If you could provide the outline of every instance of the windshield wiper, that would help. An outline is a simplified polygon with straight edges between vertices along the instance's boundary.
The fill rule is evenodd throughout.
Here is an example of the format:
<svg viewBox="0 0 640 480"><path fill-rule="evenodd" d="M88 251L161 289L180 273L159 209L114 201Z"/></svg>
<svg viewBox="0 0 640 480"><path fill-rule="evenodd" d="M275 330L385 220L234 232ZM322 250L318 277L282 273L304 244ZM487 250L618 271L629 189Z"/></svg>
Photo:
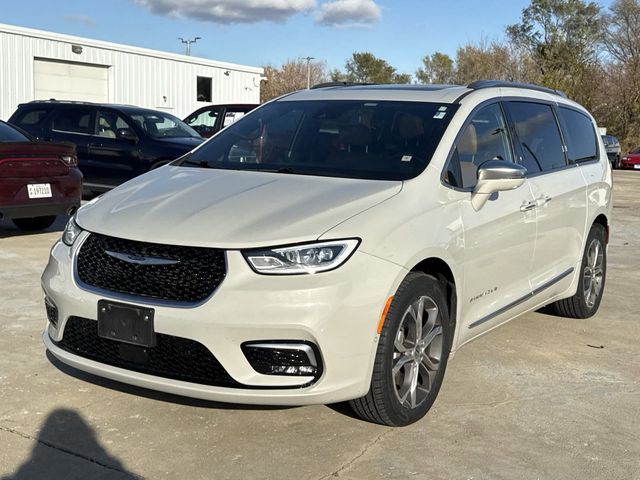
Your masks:
<svg viewBox="0 0 640 480"><path fill-rule="evenodd" d="M204 160L193 160L190 158L188 158L184 160L178 165L184 165L186 164L195 166L203 168L212 168L208 161Z"/></svg>
<svg viewBox="0 0 640 480"><path fill-rule="evenodd" d="M275 169L275 173L290 174L294 174L299 173L290 167L284 167L276 170Z"/></svg>

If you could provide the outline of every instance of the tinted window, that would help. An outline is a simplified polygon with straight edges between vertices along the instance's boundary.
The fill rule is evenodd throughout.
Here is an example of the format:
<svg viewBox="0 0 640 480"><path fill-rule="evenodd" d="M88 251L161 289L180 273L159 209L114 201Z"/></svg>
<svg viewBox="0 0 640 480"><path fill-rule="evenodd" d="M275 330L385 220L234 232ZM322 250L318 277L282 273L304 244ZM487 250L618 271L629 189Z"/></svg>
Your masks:
<svg viewBox="0 0 640 480"><path fill-rule="evenodd" d="M453 156L448 168L445 180L453 186L466 188L475 186L478 168L486 161L494 159L513 161L510 139L503 114L500 105L496 103L483 108L476 112L462 134L457 141Z"/></svg>
<svg viewBox="0 0 640 480"><path fill-rule="evenodd" d="M144 111L140 113L131 113L131 117L138 127L154 138L167 138L190 137L201 137L196 131L177 118L171 115L159 112L151 111Z"/></svg>
<svg viewBox="0 0 640 480"><path fill-rule="evenodd" d="M123 129L132 130L130 125L118 113L111 111L99 111L96 116L95 135L105 138L110 138L115 139L118 135L118 131Z"/></svg>
<svg viewBox="0 0 640 480"><path fill-rule="evenodd" d="M91 122L91 111L83 108L65 108L59 110L53 120L52 129L57 131L84 134L93 134L93 126Z"/></svg>
<svg viewBox="0 0 640 480"><path fill-rule="evenodd" d="M17 130L4 123L0 122L0 142L28 142L29 140L27 137Z"/></svg>
<svg viewBox="0 0 640 480"><path fill-rule="evenodd" d="M598 157L597 142L597 137L591 119L585 115L581 113L571 109L560 107L558 112L563 128L569 161L578 163L595 159ZM611 146L614 143L612 137L608 136L608 142Z"/></svg>
<svg viewBox="0 0 640 480"><path fill-rule="evenodd" d="M372 179L406 179L414 177L424 170L458 106L441 104L382 101L341 101L281 101L268 104L228 127L202 147L192 153L182 164L188 166L231 169L275 171L286 174L303 174Z"/></svg>
<svg viewBox="0 0 640 480"><path fill-rule="evenodd" d="M34 110L27 110L19 113L10 121L15 125L28 127L29 126L35 126L41 123L41 122L48 114L50 110L48 109L36 109Z"/></svg>
<svg viewBox="0 0 640 480"><path fill-rule="evenodd" d="M202 136L206 138L210 137L214 133L217 120L221 113L221 108L212 108L214 109L205 110L197 114L192 115L186 119L186 123L195 130Z"/></svg>
<svg viewBox="0 0 640 480"><path fill-rule="evenodd" d="M549 105L525 102L508 102L509 108L522 149L522 162L529 172L533 173L543 171L548 171L566 166L560 134L556 120L552 109Z"/></svg>

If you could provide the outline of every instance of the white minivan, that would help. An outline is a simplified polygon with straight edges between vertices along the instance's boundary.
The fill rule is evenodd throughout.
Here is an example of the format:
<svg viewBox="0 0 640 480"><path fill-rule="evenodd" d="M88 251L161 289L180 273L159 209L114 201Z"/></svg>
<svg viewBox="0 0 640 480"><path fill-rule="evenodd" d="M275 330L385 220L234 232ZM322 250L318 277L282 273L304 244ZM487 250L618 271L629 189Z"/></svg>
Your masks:
<svg viewBox="0 0 640 480"><path fill-rule="evenodd" d="M423 417L436 399L449 357L464 344L523 313L549 305L562 317L588 318L597 312L604 288L611 207L611 169L594 120L587 111L558 92L532 85L483 80L467 86L369 85L331 84L281 97L258 108L179 160L137 178L82 206L54 246L42 280L49 325L43 337L48 350L61 361L79 369L133 385L202 399L249 404L296 405L350 401L357 414L367 420L391 426L407 425Z"/></svg>

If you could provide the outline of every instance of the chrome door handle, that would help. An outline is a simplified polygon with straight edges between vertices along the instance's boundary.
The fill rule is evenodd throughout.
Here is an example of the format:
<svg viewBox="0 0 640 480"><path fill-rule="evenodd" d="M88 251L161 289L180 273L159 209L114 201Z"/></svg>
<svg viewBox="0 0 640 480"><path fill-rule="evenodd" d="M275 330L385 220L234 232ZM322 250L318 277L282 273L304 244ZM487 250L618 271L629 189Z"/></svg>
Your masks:
<svg viewBox="0 0 640 480"><path fill-rule="evenodd" d="M534 209L538 206L536 201L528 201L530 202L525 202L521 205L520 210L522 212L526 212Z"/></svg>
<svg viewBox="0 0 640 480"><path fill-rule="evenodd" d="M546 195L541 195L536 201L537 206L540 207L546 204L552 200L552 198Z"/></svg>

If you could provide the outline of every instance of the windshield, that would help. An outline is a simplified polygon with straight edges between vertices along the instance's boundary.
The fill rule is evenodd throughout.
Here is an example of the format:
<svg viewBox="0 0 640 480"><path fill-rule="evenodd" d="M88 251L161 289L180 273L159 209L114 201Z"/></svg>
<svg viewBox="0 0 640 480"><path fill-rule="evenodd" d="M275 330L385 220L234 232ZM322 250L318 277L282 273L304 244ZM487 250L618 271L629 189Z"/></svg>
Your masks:
<svg viewBox="0 0 640 480"><path fill-rule="evenodd" d="M4 143L7 142L30 142L29 138L17 130L4 123L0 122L0 142Z"/></svg>
<svg viewBox="0 0 640 480"><path fill-rule="evenodd" d="M171 115L159 112L137 112L129 116L137 125L141 129L150 136L154 138L166 138L193 137L200 138L200 135L193 129L177 118Z"/></svg>
<svg viewBox="0 0 640 480"><path fill-rule="evenodd" d="M421 173L429 162L457 106L449 104L385 101L279 101L265 105L230 126L182 161L180 165L211 168L272 171L282 173L388 180L402 180L412 178Z"/></svg>

